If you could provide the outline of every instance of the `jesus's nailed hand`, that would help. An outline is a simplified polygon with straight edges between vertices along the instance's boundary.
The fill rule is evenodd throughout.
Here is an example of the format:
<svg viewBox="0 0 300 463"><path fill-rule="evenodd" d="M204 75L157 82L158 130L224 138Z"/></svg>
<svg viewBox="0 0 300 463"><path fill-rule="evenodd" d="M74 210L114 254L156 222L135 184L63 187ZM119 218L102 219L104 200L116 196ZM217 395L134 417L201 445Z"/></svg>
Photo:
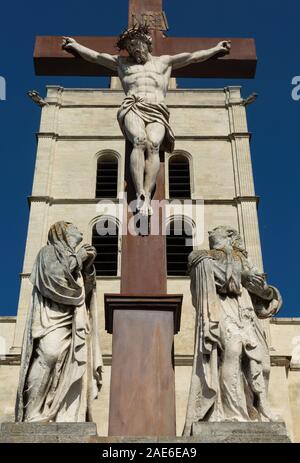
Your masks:
<svg viewBox="0 0 300 463"><path fill-rule="evenodd" d="M229 40L225 40L218 43L217 47L219 50L219 52L221 52L225 54L229 54L230 53L231 45L231 41Z"/></svg>
<svg viewBox="0 0 300 463"><path fill-rule="evenodd" d="M62 49L68 50L73 48L74 44L76 44L76 40L70 37L63 37L62 45Z"/></svg>

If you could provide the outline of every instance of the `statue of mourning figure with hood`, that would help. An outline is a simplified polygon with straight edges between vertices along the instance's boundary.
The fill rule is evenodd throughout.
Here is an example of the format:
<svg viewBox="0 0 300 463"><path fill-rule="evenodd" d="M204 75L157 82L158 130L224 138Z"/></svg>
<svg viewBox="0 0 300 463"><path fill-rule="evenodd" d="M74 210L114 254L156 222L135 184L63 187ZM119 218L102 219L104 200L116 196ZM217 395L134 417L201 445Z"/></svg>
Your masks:
<svg viewBox="0 0 300 463"><path fill-rule="evenodd" d="M48 242L37 255L30 278L33 288L31 301L23 341L19 383L16 404L16 422L79 422L92 421L91 404L101 387L102 361L98 338L95 271L93 263L96 255L96 249L87 243L75 251L83 236L73 224L61 221L51 226L48 236Z"/></svg>
<svg viewBox="0 0 300 463"><path fill-rule="evenodd" d="M195 352L184 435L191 435L193 424L202 421L216 422L233 421L274 421L279 419L271 412L267 397L270 363L269 350L264 330L260 320L273 316L279 311L282 301L279 291L274 287L267 284L265 275L257 270L250 262L239 233L230 227L220 226L209 232L209 241L210 249L194 251L189 255L189 271L191 279L192 302L196 310Z"/></svg>

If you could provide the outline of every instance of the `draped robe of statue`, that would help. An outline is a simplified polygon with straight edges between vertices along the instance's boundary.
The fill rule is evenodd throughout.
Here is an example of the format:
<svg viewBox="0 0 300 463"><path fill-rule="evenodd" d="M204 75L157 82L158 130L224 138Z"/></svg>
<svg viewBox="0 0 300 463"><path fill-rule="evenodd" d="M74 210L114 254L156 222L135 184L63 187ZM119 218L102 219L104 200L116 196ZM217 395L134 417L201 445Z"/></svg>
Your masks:
<svg viewBox="0 0 300 463"><path fill-rule="evenodd" d="M127 135L125 125L125 116L131 111L139 117L145 124L154 123L159 123L165 127L165 135L161 145L161 150L171 153L174 151L175 139L174 133L169 123L170 113L167 107L164 103L147 103L141 96L130 95L125 98L117 114L117 118L122 132L126 139Z"/></svg>
<svg viewBox="0 0 300 463"><path fill-rule="evenodd" d="M102 359L99 346L97 320L95 271L93 265L90 275L84 272L80 257L68 243L67 223L61 222L51 227L48 239L48 245L43 247L38 254L30 278L33 288L31 305L28 315L23 341L20 375L16 406L16 421L59 422L91 421L91 401L96 397L101 385Z"/></svg>
<svg viewBox="0 0 300 463"><path fill-rule="evenodd" d="M223 251L214 249L209 251L193 251L189 258L192 300L196 313L195 353L184 434L190 436L193 423L199 421L270 421L262 414L257 406L257 398L261 397L265 400L266 396L270 364L268 347L264 331L258 318L266 318L277 313L281 305L281 298L277 289L269 285L266 299L255 296L255 287L247 289L242 285L241 276L242 271L254 269L246 258L245 253L235 250L230 257ZM227 374L222 374L222 363L227 361Z"/></svg>

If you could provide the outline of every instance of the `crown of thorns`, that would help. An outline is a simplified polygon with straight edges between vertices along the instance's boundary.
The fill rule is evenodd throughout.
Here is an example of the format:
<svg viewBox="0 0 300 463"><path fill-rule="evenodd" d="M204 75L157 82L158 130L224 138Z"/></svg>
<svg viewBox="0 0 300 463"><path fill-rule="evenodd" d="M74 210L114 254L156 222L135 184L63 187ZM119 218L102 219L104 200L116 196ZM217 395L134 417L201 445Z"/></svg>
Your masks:
<svg viewBox="0 0 300 463"><path fill-rule="evenodd" d="M148 47L150 52L152 51L152 38L149 32L149 27L146 25L139 24L125 30L120 34L119 39L116 45L121 50L126 49L126 43L128 40L135 39L139 39L146 43Z"/></svg>

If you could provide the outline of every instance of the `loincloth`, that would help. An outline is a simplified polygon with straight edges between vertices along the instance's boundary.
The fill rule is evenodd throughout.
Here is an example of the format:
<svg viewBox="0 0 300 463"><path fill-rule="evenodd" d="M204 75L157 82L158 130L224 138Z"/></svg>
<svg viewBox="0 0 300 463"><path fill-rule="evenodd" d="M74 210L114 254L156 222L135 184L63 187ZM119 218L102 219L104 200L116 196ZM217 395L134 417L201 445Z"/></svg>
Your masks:
<svg viewBox="0 0 300 463"><path fill-rule="evenodd" d="M161 123L165 128L165 135L161 146L161 150L171 153L174 151L175 137L172 129L169 124L169 118L170 114L166 105L162 103L158 104L146 103L143 98L133 95L125 98L117 114L117 118L122 132L127 139L124 121L125 121L125 117L129 111L133 111L138 116L147 124L150 123Z"/></svg>

